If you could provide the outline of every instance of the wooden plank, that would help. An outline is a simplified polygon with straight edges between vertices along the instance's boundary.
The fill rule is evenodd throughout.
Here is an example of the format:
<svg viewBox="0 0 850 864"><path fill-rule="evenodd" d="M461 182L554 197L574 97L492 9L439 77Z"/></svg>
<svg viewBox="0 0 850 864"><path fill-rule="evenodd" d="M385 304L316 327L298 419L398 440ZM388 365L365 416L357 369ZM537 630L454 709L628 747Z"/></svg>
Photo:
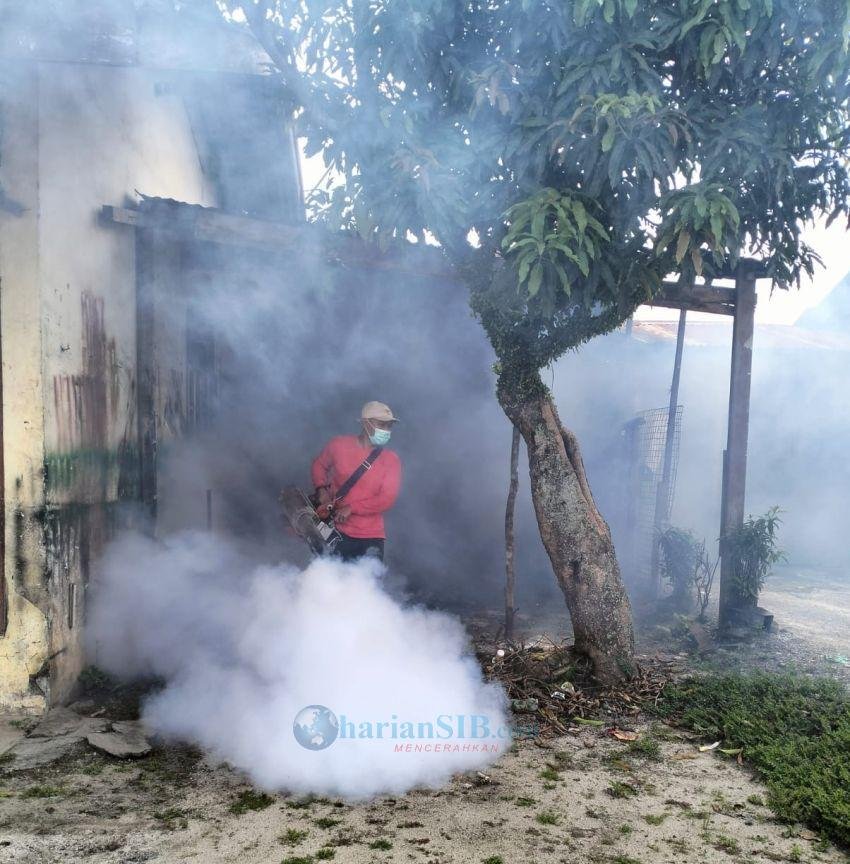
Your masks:
<svg viewBox="0 0 850 864"><path fill-rule="evenodd" d="M744 269L736 281L737 301L733 331L727 442L723 489L721 546L720 605L719 625L722 631L734 623L735 610L744 605L755 605L756 601L740 597L734 586L733 563L726 551L724 538L743 524L745 505L749 412L755 308L756 304L755 277L752 271Z"/></svg>
<svg viewBox="0 0 850 864"><path fill-rule="evenodd" d="M161 324L161 318L173 292L172 282L175 273L179 271L180 244L171 234L148 228L136 230L135 256L136 260L137 345L137 413L141 499L150 519L149 530L155 531L158 504L157 463L161 421L157 411L159 379L158 359Z"/></svg>
<svg viewBox="0 0 850 864"><path fill-rule="evenodd" d="M646 305L652 307L670 308L680 310L705 312L722 315L734 316L734 306L730 306L722 303L700 302L692 299L684 298L679 300L669 299L659 296Z"/></svg>
<svg viewBox="0 0 850 864"><path fill-rule="evenodd" d="M666 281L662 282L662 296L669 299L680 298L687 298L702 302L717 302L735 306L736 298L735 288L710 285L681 285L677 282Z"/></svg>
<svg viewBox="0 0 850 864"><path fill-rule="evenodd" d="M292 225L261 220L225 213L219 210L167 200L148 199L137 209L103 205L101 209L101 221L169 233L181 241L212 243L254 248L276 253L314 251L317 257L332 266L349 267L406 273L423 277L450 278L451 274L448 265L440 262L436 252L432 255L413 247L401 254L391 252L383 254L356 238L339 234L333 235L316 226L306 224Z"/></svg>

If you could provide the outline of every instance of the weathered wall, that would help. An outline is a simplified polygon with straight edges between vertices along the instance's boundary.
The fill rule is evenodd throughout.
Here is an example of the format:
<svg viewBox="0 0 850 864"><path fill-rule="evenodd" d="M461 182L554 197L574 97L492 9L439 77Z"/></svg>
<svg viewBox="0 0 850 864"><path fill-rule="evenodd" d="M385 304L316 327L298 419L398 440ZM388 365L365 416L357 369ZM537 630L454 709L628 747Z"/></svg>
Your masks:
<svg viewBox="0 0 850 864"><path fill-rule="evenodd" d="M102 225L97 218L103 203L124 203L138 192L209 205L215 201L202 172L186 110L167 73L140 68L32 62L19 65L16 74L27 89L3 87L2 187L27 208L21 216L0 215L0 272L3 308L4 440L6 463L6 571L10 593L8 632L0 641L0 701L38 709L40 701L59 702L67 695L84 662L81 639L89 565L122 514L122 503L139 498L139 469L136 408L136 295L135 240L132 230ZM30 678L41 670L37 684Z"/></svg>
<svg viewBox="0 0 850 864"><path fill-rule="evenodd" d="M76 679L84 661L80 636L90 564L121 515L119 504L139 498L139 469L136 406L136 273L134 234L99 224L97 217L102 203L122 203L136 192L198 203L213 203L211 190L206 185L183 101L172 92L169 74L145 69L79 65L69 66L61 76L47 63L40 68L40 228L47 524L47 549L52 585L51 650L65 652L53 671L53 699L61 699Z"/></svg>
<svg viewBox="0 0 850 864"><path fill-rule="evenodd" d="M38 684L49 653L47 618L49 603L42 572L40 515L43 505L43 381L41 365L41 331L39 327L40 285L38 262L38 188L39 184L38 73L34 67L12 69L2 66L0 94L0 173L5 205L0 211L0 302L3 388L4 502L5 549L4 572L7 607L4 636L0 640L0 708L17 707L37 711L44 703Z"/></svg>

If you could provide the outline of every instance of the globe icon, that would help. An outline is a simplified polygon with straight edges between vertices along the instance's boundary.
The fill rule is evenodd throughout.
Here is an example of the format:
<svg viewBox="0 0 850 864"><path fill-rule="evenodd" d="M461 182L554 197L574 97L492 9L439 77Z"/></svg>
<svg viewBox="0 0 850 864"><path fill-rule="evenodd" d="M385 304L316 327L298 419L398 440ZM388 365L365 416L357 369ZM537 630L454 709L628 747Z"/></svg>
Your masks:
<svg viewBox="0 0 850 864"><path fill-rule="evenodd" d="M309 705L300 710L295 717L293 724L294 735L299 744L307 749L314 750L319 750L327 748L336 740L339 730L338 720L335 714L325 706L319 705Z"/></svg>

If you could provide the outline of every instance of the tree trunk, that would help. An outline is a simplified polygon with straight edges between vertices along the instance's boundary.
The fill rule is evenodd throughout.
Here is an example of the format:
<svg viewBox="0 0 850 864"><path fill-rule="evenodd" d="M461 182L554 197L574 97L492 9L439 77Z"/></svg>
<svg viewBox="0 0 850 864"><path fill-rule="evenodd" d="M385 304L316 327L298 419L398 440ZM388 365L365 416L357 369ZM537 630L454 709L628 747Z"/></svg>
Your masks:
<svg viewBox="0 0 850 864"><path fill-rule="evenodd" d="M506 571L505 604L505 640L508 644L514 640L515 602L514 594L515 578L514 553L514 516L515 504L518 488L518 463L520 436L519 429L515 425L512 430L512 438L510 462L510 475L509 490L506 504L505 527Z"/></svg>
<svg viewBox="0 0 850 864"><path fill-rule="evenodd" d="M573 626L576 650L590 659L596 678L609 684L630 676L633 669L634 638L630 604L622 582L609 527L597 509L587 481L577 440L561 423L550 394L535 374L511 385L501 378L498 389L499 402L512 423L518 427L527 445L532 496L540 534L568 608Z"/></svg>

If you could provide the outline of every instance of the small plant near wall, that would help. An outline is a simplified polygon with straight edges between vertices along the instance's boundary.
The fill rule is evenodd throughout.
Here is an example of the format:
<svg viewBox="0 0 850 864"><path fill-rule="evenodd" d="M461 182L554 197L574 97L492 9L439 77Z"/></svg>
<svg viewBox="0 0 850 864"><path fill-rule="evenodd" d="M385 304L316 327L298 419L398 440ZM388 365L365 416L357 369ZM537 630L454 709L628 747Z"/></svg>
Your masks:
<svg viewBox="0 0 850 864"><path fill-rule="evenodd" d="M678 605L689 603L692 597L694 584L694 576L699 556L700 545L691 531L675 527L670 527L658 533L660 573L663 579L671 586L672 594Z"/></svg>
<svg viewBox="0 0 850 864"><path fill-rule="evenodd" d="M719 563L719 558L712 560L706 551L705 541L701 541L698 550L693 579L699 612L697 617L700 622L704 621L709 603L716 573Z"/></svg>
<svg viewBox="0 0 850 864"><path fill-rule="evenodd" d="M757 517L749 516L742 526L729 534L726 539L726 548L734 564L733 576L736 589L741 597L747 599L756 599L772 569L775 564L786 559L785 553L778 548L777 541L778 528L781 523L779 507L775 506L769 509L763 516Z"/></svg>

